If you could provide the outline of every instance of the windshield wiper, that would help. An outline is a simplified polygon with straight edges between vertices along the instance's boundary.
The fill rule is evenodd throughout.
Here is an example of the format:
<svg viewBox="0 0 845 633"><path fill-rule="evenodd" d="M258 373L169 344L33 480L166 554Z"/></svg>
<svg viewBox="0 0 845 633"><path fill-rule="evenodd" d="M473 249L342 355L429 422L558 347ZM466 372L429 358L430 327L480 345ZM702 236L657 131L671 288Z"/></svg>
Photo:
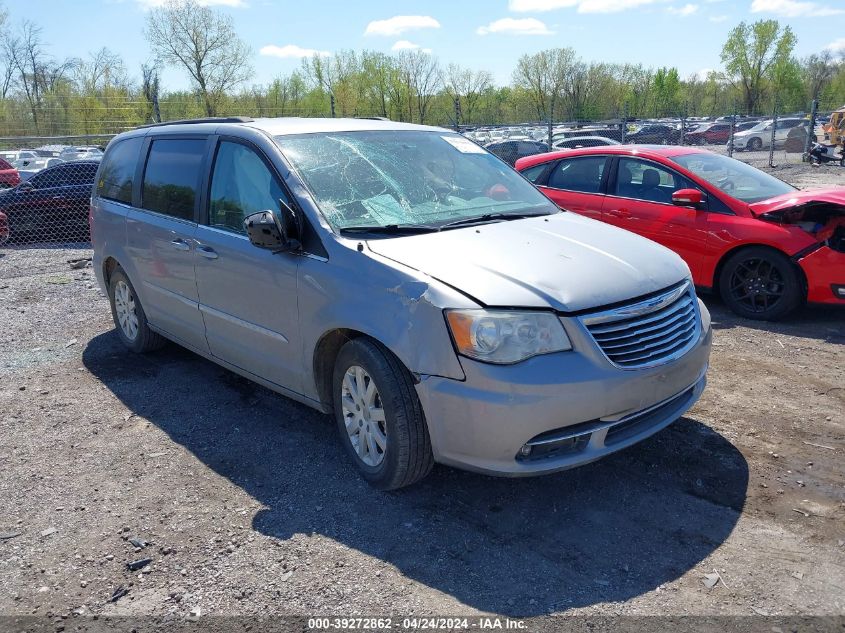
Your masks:
<svg viewBox="0 0 845 633"><path fill-rule="evenodd" d="M341 234L368 234L407 235L440 231L440 227L436 226L416 224L404 224L402 225L394 224L388 225L354 226L346 227L339 229Z"/></svg>
<svg viewBox="0 0 845 633"><path fill-rule="evenodd" d="M513 212L496 212L461 219L445 223L439 226L440 230L487 223L502 220L511 220L520 219L550 215L549 213L535 213Z"/></svg>

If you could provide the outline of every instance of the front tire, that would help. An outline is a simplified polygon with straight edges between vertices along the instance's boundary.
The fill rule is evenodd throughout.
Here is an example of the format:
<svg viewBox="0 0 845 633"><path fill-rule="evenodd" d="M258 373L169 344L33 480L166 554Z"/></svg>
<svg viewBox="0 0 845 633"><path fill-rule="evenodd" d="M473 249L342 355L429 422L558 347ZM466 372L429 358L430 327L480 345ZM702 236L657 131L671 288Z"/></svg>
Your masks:
<svg viewBox="0 0 845 633"><path fill-rule="evenodd" d="M760 151L762 148L762 140L756 137L749 140L748 145L748 149L751 151Z"/></svg>
<svg viewBox="0 0 845 633"><path fill-rule="evenodd" d="M123 344L130 350L137 353L144 353L158 349L164 345L165 339L149 328L144 310L131 283L122 268L118 267L111 273L109 280L109 295L113 319L117 333Z"/></svg>
<svg viewBox="0 0 845 633"><path fill-rule="evenodd" d="M801 278L793 263L783 253L764 247L747 247L733 254L723 265L719 280L719 289L723 300L730 309L740 316L751 319L773 321L781 319L799 307L805 298Z"/></svg>
<svg viewBox="0 0 845 633"><path fill-rule="evenodd" d="M332 383L334 412L341 441L360 474L374 487L381 490L392 490L413 484L426 476L433 466L433 456L426 421L410 373L392 353L381 345L366 338L359 338L348 342L341 348L335 364Z"/></svg>

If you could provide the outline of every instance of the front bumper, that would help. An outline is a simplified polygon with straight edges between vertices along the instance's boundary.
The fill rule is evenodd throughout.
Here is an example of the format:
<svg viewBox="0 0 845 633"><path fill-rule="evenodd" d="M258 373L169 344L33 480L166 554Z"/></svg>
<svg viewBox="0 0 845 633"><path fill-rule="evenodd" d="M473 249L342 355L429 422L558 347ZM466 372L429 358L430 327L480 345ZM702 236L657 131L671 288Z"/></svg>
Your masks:
<svg viewBox="0 0 845 633"><path fill-rule="evenodd" d="M702 329L695 345L679 359L655 367L625 371L613 366L603 355L586 330L574 319L564 321L575 351L538 356L514 365L492 365L461 358L466 377L465 382L427 375L416 386L427 419L435 460L441 463L488 474L514 476L548 473L585 464L645 439L675 421L698 400L705 386L712 336L709 314L700 302ZM522 447L533 441L537 448L549 441L564 449L543 453L538 457L520 455Z"/></svg>
<svg viewBox="0 0 845 633"><path fill-rule="evenodd" d="M845 254L834 250L827 246L822 246L805 257L799 260L798 263L805 275L807 282L807 302L837 305L845 305L845 294L841 294L841 288L845 288Z"/></svg>

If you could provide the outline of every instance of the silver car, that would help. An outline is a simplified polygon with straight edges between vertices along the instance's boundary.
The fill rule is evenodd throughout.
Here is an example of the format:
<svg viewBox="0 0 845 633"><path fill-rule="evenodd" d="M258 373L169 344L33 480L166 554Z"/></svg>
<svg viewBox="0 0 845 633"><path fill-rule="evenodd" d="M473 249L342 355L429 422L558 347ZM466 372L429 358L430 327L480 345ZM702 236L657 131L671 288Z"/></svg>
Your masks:
<svg viewBox="0 0 845 633"><path fill-rule="evenodd" d="M362 476L379 489L394 489L422 479L436 462L490 474L514 476L547 473L587 463L642 440L676 420L697 401L704 388L711 343L710 315L696 296L687 266L672 252L640 236L561 210L506 164L470 140L448 130L386 121L343 119L222 119L153 126L122 134L109 143L91 198L95 273L110 298L117 335L134 352L150 352L169 339L272 390L334 416L343 445Z"/></svg>

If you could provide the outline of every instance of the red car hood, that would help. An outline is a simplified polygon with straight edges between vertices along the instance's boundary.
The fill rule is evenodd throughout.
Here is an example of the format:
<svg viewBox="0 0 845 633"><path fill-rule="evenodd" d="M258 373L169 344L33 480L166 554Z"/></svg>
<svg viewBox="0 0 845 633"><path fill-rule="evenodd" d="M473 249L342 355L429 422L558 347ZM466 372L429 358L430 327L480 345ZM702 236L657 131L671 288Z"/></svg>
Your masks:
<svg viewBox="0 0 845 633"><path fill-rule="evenodd" d="M801 206L813 202L828 203L845 206L845 187L832 187L826 188L791 192L762 201L748 204L753 215L760 216L764 214Z"/></svg>

